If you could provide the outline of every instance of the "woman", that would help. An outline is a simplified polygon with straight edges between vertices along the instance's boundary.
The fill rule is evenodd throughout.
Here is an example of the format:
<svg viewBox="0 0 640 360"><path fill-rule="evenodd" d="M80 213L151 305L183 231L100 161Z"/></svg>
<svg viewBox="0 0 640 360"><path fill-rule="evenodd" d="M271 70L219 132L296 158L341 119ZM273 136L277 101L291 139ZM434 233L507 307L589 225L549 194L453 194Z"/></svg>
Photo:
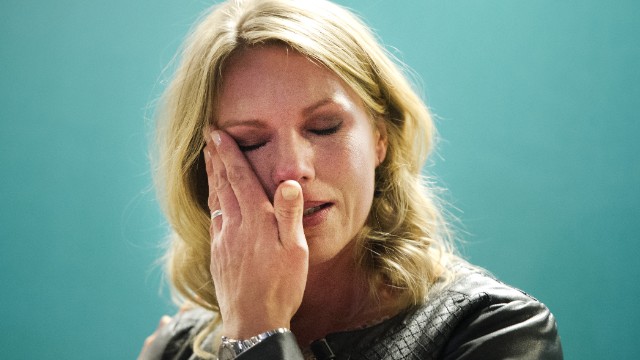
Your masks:
<svg viewBox="0 0 640 360"><path fill-rule="evenodd" d="M527 295L497 281L459 259L450 244L447 227L432 191L422 179L420 169L432 145L433 125L427 109L396 66L360 21L343 8L325 1L255 0L226 2L214 8L187 40L181 64L165 95L164 117L159 129L159 181L167 215L175 233L167 256L170 279L186 309L158 330L148 340L140 358L161 359L301 359L562 358L554 317L546 307Z"/></svg>

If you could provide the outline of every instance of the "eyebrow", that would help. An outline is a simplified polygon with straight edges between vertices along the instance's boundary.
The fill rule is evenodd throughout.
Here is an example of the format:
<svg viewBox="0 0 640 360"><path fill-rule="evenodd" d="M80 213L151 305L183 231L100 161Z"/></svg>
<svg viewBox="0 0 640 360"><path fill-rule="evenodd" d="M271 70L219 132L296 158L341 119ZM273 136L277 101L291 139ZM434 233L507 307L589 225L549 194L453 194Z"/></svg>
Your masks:
<svg viewBox="0 0 640 360"><path fill-rule="evenodd" d="M231 119L233 120L226 121L224 125L218 127L224 130L224 129L237 126L244 126L253 127L257 128L264 127L264 122L258 119L253 119L241 120ZM341 102L333 97L328 97L323 99L322 99L317 102L310 105L303 109L301 113L305 116L308 116L318 109L322 107L330 104L334 104L341 105Z"/></svg>
<svg viewBox="0 0 640 360"><path fill-rule="evenodd" d="M229 128L239 126L244 126L253 127L257 128L264 127L264 123L260 120L256 119L252 119L248 120L230 120L226 122L223 126L218 125L219 129L223 130Z"/></svg>
<svg viewBox="0 0 640 360"><path fill-rule="evenodd" d="M329 104L338 104L333 97L329 97L321 100L307 107L302 111L303 115L307 116L309 115L319 108Z"/></svg>

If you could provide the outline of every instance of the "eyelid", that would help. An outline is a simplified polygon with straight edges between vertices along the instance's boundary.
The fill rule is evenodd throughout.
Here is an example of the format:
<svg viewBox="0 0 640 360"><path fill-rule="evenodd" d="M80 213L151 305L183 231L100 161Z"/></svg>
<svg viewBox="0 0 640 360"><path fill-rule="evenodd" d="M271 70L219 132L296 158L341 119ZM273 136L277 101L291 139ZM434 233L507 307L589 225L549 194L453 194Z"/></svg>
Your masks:
<svg viewBox="0 0 640 360"><path fill-rule="evenodd" d="M245 152L256 150L266 144L266 140L258 138L253 138L253 136L244 137L230 134L236 143L240 151Z"/></svg>
<svg viewBox="0 0 640 360"><path fill-rule="evenodd" d="M243 152L248 152L253 151L258 149L266 144L265 142L262 142L260 143L248 145L242 145L238 144L238 148Z"/></svg>
<svg viewBox="0 0 640 360"><path fill-rule="evenodd" d="M308 130L311 132L317 135L324 136L330 135L335 133L339 130L342 125L342 123L341 123L334 126L327 128L320 129L316 129Z"/></svg>
<svg viewBox="0 0 640 360"><path fill-rule="evenodd" d="M311 128L307 130L309 132L315 135L320 136L327 136L332 135L338 132L342 127L344 123L342 119L337 119L335 122L331 120L331 126L327 127ZM235 139L238 144L238 148L243 152L250 152L258 149L265 145L268 141L261 141L253 144L241 145L239 140Z"/></svg>

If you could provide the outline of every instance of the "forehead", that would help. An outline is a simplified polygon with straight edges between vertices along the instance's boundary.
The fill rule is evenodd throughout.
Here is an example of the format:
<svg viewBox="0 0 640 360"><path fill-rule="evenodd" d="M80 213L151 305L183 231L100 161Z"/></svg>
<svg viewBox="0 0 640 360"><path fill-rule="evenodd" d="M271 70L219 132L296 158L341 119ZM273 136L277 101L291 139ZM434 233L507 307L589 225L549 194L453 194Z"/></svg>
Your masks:
<svg viewBox="0 0 640 360"><path fill-rule="evenodd" d="M221 85L217 103L217 119L244 117L275 111L297 111L323 99L331 99L344 105L361 103L359 97L334 73L322 65L285 46L272 45L245 49L231 56L227 61L222 73Z"/></svg>
<svg viewBox="0 0 640 360"><path fill-rule="evenodd" d="M234 91L247 91L257 87L262 88L271 87L275 90L282 85L301 87L316 83L316 87L324 84L323 79L331 80L338 77L323 66L309 59L295 50L282 45L270 45L244 49L232 55L227 61L222 71L221 88L222 93Z"/></svg>

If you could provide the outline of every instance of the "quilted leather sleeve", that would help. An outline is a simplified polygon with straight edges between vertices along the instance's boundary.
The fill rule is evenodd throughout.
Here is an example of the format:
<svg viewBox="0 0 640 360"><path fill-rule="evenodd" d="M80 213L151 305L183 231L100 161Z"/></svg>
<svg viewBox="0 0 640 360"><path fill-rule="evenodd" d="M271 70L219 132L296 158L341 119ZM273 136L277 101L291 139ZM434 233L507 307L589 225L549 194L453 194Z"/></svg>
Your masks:
<svg viewBox="0 0 640 360"><path fill-rule="evenodd" d="M482 359L563 359L562 351L554 317L543 304L532 299L522 299L506 302L493 303L477 312L460 323L442 352L442 359L455 359L463 360Z"/></svg>
<svg viewBox="0 0 640 360"><path fill-rule="evenodd" d="M435 291L423 306L408 314L401 324L368 347L357 349L347 358L367 360L422 360L523 359L562 359L562 350L555 320L546 306L524 292L500 282L484 272L461 265L456 268L457 279L440 291Z"/></svg>

